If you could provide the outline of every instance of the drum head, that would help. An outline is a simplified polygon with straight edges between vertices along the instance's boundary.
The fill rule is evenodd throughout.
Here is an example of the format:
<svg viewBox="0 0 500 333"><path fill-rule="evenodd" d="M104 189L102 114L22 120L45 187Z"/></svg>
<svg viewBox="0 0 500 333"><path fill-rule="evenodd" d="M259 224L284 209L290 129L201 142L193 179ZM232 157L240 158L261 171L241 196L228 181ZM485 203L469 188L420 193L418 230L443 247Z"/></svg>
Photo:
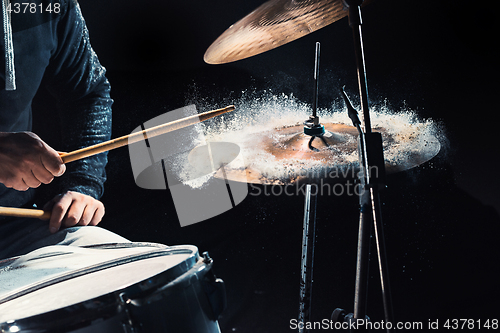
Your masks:
<svg viewBox="0 0 500 333"><path fill-rule="evenodd" d="M99 305L101 296L113 294L112 299L116 299L117 292L126 291L130 294L136 294L169 282L193 266L198 258L198 249L194 246L179 246L169 247L157 244L143 243L131 243L85 248L66 246L52 246L40 249L23 256L6 260L0 262L0 323L17 320L77 305L86 308Z"/></svg>

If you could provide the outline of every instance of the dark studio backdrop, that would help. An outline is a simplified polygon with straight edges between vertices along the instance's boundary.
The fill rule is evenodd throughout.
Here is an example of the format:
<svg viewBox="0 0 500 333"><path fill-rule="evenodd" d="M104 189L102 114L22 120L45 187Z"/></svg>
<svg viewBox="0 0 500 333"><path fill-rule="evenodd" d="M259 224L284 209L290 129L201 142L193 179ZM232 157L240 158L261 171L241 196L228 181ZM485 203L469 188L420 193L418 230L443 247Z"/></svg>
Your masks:
<svg viewBox="0 0 500 333"><path fill-rule="evenodd" d="M474 5L465 0L449 1L376 0L363 9L365 50L369 95L372 103L387 103L395 111L405 108L413 110L423 119L431 119L438 123L443 136L441 153L430 161L414 169L390 176L382 199L396 320L424 322L457 318L497 319L499 289L496 280L499 251L496 243L499 227L500 201L497 172L498 155L496 127L498 108L498 55L492 1ZM315 41L322 42L319 107L328 108L341 101L338 91L343 84L352 98L358 92L351 31L345 18L321 30L269 52L234 63L214 66L203 63L203 54L210 44L231 25L260 5L264 1L171 1L81 0L80 4L88 26L93 46L108 73L114 99L113 138L128 134L139 125L156 116L194 102L200 112L207 105L237 104L242 92L270 90L276 94L293 94L300 101L310 103L312 96ZM201 251L209 251L215 262L214 271L226 281L228 306L219 321L223 332L287 332L298 312L300 260L304 196L250 196L237 207L212 219L187 227L180 228L169 191L145 190L135 186L127 148L109 152L108 179L105 195L106 217L101 225L134 241L197 245ZM358 203L355 197L318 197L316 253L313 290L313 321L328 318L335 307L353 310ZM374 265L371 271L368 313L376 322L383 319L377 272ZM46 96L38 96L44 106L35 118L35 128L42 133L51 127L45 120Z"/></svg>

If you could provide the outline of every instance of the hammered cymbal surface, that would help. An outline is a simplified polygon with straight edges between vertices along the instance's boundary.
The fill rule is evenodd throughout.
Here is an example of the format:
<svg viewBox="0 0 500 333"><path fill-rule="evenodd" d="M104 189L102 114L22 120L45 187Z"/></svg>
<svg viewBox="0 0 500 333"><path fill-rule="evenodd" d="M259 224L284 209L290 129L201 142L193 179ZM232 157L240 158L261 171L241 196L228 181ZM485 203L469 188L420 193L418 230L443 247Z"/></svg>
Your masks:
<svg viewBox="0 0 500 333"><path fill-rule="evenodd" d="M311 137L304 134L302 125L286 126L254 134L251 138L243 138L239 143L246 164L233 167L230 163L224 167L224 174L220 169L214 176L235 181L259 184L285 185L303 181L314 182L333 176L337 178L356 177L359 170L357 141L358 133L355 127L343 124L324 123L326 132L323 140L317 137L311 142ZM439 140L433 136L421 138L417 135L402 136L393 134L383 128L374 128L373 130L381 133L383 140L383 149L386 156L385 167L388 174L399 172L413 168L432 159L440 150ZM400 149L409 143L419 148L412 150ZM256 158L265 160L255 164Z"/></svg>
<svg viewBox="0 0 500 333"><path fill-rule="evenodd" d="M227 63L247 58L273 49L311 33L347 16L348 12L344 7L342 0L270 0L262 5L230 27L211 44L204 56L205 63L214 64Z"/></svg>

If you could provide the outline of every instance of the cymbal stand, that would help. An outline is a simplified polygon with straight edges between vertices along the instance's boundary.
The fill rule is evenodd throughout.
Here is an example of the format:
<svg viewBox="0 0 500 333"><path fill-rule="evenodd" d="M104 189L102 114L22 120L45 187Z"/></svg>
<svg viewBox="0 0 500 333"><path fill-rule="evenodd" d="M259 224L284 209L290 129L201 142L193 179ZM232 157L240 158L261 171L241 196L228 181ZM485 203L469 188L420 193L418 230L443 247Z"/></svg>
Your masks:
<svg viewBox="0 0 500 333"><path fill-rule="evenodd" d="M298 323L299 321L299 333L309 332L305 324L311 321L311 306L313 274L314 251L315 243L316 215L316 197L311 195L311 185L307 183L306 188L303 229L302 245L301 268L300 293ZM310 149L313 139L318 136L324 141L323 134L325 133L324 126L319 123L319 117L317 117L318 90L319 80L320 42L317 42L315 52L314 84L313 107L313 113L308 120L304 122L304 133L311 136L309 143Z"/></svg>
<svg viewBox="0 0 500 333"><path fill-rule="evenodd" d="M366 311L371 230L373 225L375 233L383 302L385 318L386 322L393 322L392 297L391 299L388 273L386 251L380 207L379 189L384 186L385 168L383 153L382 140L380 133L372 132L369 110L368 95L362 36L362 30L361 5L364 0L343 0L349 11L349 24L353 30L353 34L361 105L365 127L363 131L357 114L343 91L343 96L346 102L351 120L358 130L360 137L358 147L360 158L360 178L363 191L360 197L360 217L358 239L354 309L353 320L366 319ZM343 320L349 318L343 314L341 309L337 309L332 316L332 320ZM387 332L390 331L387 325Z"/></svg>

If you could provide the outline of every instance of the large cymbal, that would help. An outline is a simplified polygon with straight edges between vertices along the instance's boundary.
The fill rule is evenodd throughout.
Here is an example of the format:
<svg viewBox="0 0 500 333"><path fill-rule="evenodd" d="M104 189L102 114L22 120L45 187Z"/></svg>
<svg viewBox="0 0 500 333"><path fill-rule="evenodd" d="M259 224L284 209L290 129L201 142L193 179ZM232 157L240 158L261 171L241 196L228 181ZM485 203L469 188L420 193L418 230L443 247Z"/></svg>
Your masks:
<svg viewBox="0 0 500 333"><path fill-rule="evenodd" d="M311 137L303 133L303 125L286 126L238 137L236 143L240 145L243 161L237 164L230 163L216 173L216 177L247 183L284 185L304 182L333 181L356 177L359 170L357 166L358 157L357 142L358 133L355 127L343 124L329 123L323 123L326 132L322 139L316 137L311 142ZM397 134L384 128L377 128L373 130L381 132L383 139L386 171L390 174L410 169L426 162L433 158L440 150L440 142L434 135L424 135L415 128L404 134ZM195 161L190 161L194 163L202 163Z"/></svg>
<svg viewBox="0 0 500 333"><path fill-rule="evenodd" d="M330 24L346 16L348 12L344 6L342 0L270 0L227 29L207 50L204 57L205 62L212 64L218 64L231 62L259 54L295 40Z"/></svg>
<svg viewBox="0 0 500 333"><path fill-rule="evenodd" d="M207 50L204 57L205 62L212 64L226 63L242 59L262 53L304 36L336 21L346 16L348 12L343 9L342 0L270 0L227 29Z"/></svg>

